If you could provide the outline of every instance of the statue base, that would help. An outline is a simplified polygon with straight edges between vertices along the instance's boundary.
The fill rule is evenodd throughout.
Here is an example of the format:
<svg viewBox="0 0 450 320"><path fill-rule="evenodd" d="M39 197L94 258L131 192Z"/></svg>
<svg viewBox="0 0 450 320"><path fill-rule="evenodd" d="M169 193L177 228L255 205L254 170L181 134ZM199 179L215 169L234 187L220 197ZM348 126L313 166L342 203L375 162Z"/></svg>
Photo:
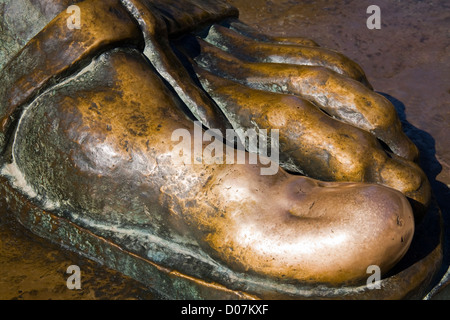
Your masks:
<svg viewBox="0 0 450 320"><path fill-rule="evenodd" d="M211 300L228 299L357 299L379 300L384 299L422 299L429 292L438 275L443 257L442 241L443 237L441 213L435 201L433 201L425 217L416 228L415 234L409 250L402 260L387 274L382 277L380 289L370 288L366 285L333 287L322 284L289 284L261 279L251 275L236 273L223 267L218 273L217 279L224 281L207 280L165 267L149 258L133 253L123 245L85 228L81 227L66 219L44 210L13 187L6 177L0 177L0 200L5 207L15 215L19 222L32 232L37 235L139 281L166 299L206 299ZM145 239L148 245L149 238Z"/></svg>

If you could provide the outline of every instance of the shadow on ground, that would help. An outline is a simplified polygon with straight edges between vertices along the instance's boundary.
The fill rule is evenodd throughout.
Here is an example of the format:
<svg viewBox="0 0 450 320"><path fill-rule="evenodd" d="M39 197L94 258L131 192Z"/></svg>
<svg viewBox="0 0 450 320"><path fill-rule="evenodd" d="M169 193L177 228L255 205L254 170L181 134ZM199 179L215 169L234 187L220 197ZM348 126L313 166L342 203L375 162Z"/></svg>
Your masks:
<svg viewBox="0 0 450 320"><path fill-rule="evenodd" d="M402 102L387 94L378 92L384 96L394 105L402 123L403 129L408 136L416 145L420 152L420 165L429 179L433 194L434 199L438 205L442 213L443 225L443 260L441 269L438 274L437 281L445 276L445 273L449 270L450 264L450 203L445 199L450 199L450 190L447 185L441 182L436 179L443 169L436 157L435 140L430 134L417 128L407 121L405 111L405 106ZM443 296L450 298L449 291L450 288L448 279L445 283L441 283L440 287L435 289L436 298ZM435 232L438 230L429 230L429 232ZM447 273L446 278L449 276Z"/></svg>

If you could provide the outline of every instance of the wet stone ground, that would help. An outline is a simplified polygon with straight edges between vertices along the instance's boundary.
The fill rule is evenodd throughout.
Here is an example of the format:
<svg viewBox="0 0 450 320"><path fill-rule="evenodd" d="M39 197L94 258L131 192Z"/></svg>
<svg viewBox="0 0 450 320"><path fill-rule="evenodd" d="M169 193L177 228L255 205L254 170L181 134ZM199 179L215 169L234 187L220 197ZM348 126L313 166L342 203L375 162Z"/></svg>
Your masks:
<svg viewBox="0 0 450 320"><path fill-rule="evenodd" d="M437 201L443 212L445 230L450 230L450 98L450 3L445 0L422 1L356 0L337 1L251 0L228 0L241 10L241 20L268 34L282 36L302 36L312 38L321 45L344 53L362 66L375 89L387 95L397 107L408 133L421 150L421 163L429 178ZM0 212L0 299L152 299L157 297L140 284L114 271L98 265L94 262L80 257L36 237L16 223L5 212ZM67 275L66 270L69 265L78 265L82 271L82 290L69 290L66 285ZM381 30L369 30L366 26L367 15L366 10L369 5L378 5L381 10ZM450 299L450 285L437 294L434 299ZM450 257L448 250L449 238L447 234L445 247L444 268L448 268Z"/></svg>

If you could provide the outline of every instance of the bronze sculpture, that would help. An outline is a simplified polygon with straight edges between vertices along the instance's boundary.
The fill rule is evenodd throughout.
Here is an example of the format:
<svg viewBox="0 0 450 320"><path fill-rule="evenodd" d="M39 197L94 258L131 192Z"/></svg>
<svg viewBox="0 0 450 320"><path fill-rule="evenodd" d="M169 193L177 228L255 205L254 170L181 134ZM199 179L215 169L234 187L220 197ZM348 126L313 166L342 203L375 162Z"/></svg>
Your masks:
<svg viewBox="0 0 450 320"><path fill-rule="evenodd" d="M78 2L84 17L81 30L67 30L65 13L60 14L13 59L2 72L1 133L3 178L40 208L76 225L164 268L177 270L183 274L222 285L231 290L265 296L302 295L291 288L321 284L336 286L359 285L366 279L368 265L378 265L386 273L403 257L410 245L414 230L413 213L404 195L409 197L419 221L429 203L430 191L425 175L415 163L418 151L403 133L393 107L372 90L360 67L341 55L318 47L311 41L303 39L248 39L253 33L236 20L237 10L221 2L135 1ZM326 183L283 172L264 177L259 174L259 165L175 165L171 133L180 128L192 131L192 119L200 120L207 128L216 128L223 132L228 128L280 128L281 165ZM254 277L249 281L241 279L246 273Z"/></svg>

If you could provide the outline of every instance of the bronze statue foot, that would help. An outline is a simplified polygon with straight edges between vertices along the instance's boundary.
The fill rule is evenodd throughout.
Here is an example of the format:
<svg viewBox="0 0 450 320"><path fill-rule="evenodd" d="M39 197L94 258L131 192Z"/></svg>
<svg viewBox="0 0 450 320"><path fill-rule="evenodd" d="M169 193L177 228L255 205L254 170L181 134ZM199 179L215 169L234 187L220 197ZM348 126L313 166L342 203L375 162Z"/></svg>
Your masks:
<svg viewBox="0 0 450 320"><path fill-rule="evenodd" d="M270 38L256 34L236 19L237 10L219 1L163 1L111 0L99 2L87 0L77 4L84 17L81 30L68 30L65 11L57 16L8 63L0 76L2 87L0 145L2 152L2 192L22 223L37 233L139 278L157 270L158 286L164 286L170 277L205 288L240 297L326 297L367 295L368 267L376 265L385 275L404 257L413 240L415 222L421 219L430 201L430 191L427 179L416 163L417 149L402 131L398 117L390 103L372 90L361 68L340 54L318 47L312 40ZM235 154L228 141L219 140L230 128L257 131L279 129L280 168L268 175L260 175L268 160L250 163L251 153L245 153L246 163L227 163L224 159ZM199 131L203 141L184 141L181 158L179 137L195 137Z"/></svg>

